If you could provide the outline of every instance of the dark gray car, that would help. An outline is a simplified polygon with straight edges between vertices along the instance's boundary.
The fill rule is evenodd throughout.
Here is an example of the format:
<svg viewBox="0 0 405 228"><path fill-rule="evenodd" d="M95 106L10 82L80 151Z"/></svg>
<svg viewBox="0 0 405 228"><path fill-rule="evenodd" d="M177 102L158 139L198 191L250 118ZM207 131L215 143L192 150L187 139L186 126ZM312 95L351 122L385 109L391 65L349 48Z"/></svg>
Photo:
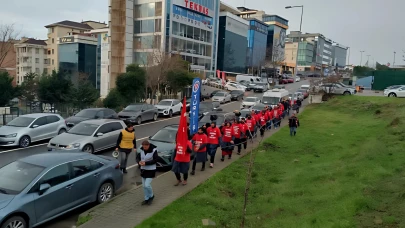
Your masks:
<svg viewBox="0 0 405 228"><path fill-rule="evenodd" d="M111 157L101 156L97 156L86 153L71 152L55 153L43 153L26 157L0 168L0 227L5 228L24 228L35 227L70 211L74 209L93 202L103 203L111 199L114 195L115 191L121 187L123 182L123 177L118 160Z"/></svg>
<svg viewBox="0 0 405 228"><path fill-rule="evenodd" d="M97 119L117 119L118 117L117 113L114 110L106 108L91 108L87 109L84 109L79 112L73 116L66 119L65 121L67 126L70 128L79 123L86 120Z"/></svg>
<svg viewBox="0 0 405 228"><path fill-rule="evenodd" d="M142 122L150 120L156 121L158 117L158 109L154 106L150 104L138 103L136 104L132 104L126 107L125 109L118 113L118 117L122 120L127 123L138 124L139 126Z"/></svg>

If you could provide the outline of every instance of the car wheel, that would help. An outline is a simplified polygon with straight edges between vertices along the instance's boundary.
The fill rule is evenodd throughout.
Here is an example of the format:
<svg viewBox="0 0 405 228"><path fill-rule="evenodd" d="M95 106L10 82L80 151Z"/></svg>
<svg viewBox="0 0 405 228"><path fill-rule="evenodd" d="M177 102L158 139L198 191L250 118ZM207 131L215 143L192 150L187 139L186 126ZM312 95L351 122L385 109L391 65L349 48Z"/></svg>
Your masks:
<svg viewBox="0 0 405 228"><path fill-rule="evenodd" d="M398 96L394 93L391 93L387 96L390 97L396 97Z"/></svg>
<svg viewBox="0 0 405 228"><path fill-rule="evenodd" d="M93 154L94 153L94 149L92 145L88 144L84 146L82 150L84 152Z"/></svg>
<svg viewBox="0 0 405 228"><path fill-rule="evenodd" d="M63 128L59 130L58 135L62 134L67 132L66 129Z"/></svg>
<svg viewBox="0 0 405 228"><path fill-rule="evenodd" d="M103 184L102 184L98 191L97 200L99 204L106 202L111 199L114 195L114 187L111 183L107 182Z"/></svg>
<svg viewBox="0 0 405 228"><path fill-rule="evenodd" d="M345 95L350 95L352 94L348 91L346 91L342 94Z"/></svg>
<svg viewBox="0 0 405 228"><path fill-rule="evenodd" d="M142 122L142 121L141 117L138 117L136 120L136 122L139 126Z"/></svg>
<svg viewBox="0 0 405 228"><path fill-rule="evenodd" d="M25 219L19 216L13 216L7 220L2 224L1 228L27 228L27 225Z"/></svg>
<svg viewBox="0 0 405 228"><path fill-rule="evenodd" d="M153 117L153 121L156 121L158 117L157 113L155 113Z"/></svg>
<svg viewBox="0 0 405 228"><path fill-rule="evenodd" d="M29 146L31 142L31 140L29 136L24 136L20 138L19 145L21 148L25 148Z"/></svg>

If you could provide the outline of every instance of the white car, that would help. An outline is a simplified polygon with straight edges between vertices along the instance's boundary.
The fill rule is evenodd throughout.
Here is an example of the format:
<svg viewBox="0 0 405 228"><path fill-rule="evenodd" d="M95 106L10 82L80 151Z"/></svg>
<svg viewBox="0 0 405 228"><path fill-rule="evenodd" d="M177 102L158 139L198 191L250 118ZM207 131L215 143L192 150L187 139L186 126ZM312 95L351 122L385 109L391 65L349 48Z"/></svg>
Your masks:
<svg viewBox="0 0 405 228"><path fill-rule="evenodd" d="M337 84L333 84L334 83L330 84L325 84L321 87L325 92L334 94L343 95L352 95L357 93L356 89L351 88L347 87L343 87Z"/></svg>
<svg viewBox="0 0 405 228"><path fill-rule="evenodd" d="M395 88L397 87L391 88L384 90L384 96L393 97L405 97L405 86L400 86L402 87Z"/></svg>
<svg viewBox="0 0 405 228"><path fill-rule="evenodd" d="M234 90L239 90L244 89L242 90L246 91L247 86L241 84L237 82L230 81L228 82L227 83L224 88L231 91ZM233 89L236 87L238 89Z"/></svg>
<svg viewBox="0 0 405 228"><path fill-rule="evenodd" d="M298 76L295 77L295 82L300 82L300 77Z"/></svg>
<svg viewBox="0 0 405 228"><path fill-rule="evenodd" d="M231 100L231 96L230 93L226 92L220 92L216 93L212 98L213 103L214 102L218 102L222 104L228 102L232 101Z"/></svg>
<svg viewBox="0 0 405 228"><path fill-rule="evenodd" d="M163 99L165 100L161 100L157 105L154 106L158 109L158 114L161 115L171 117L174 115L172 114L181 113L182 105L183 104L179 101L181 100L173 99Z"/></svg>
<svg viewBox="0 0 405 228"><path fill-rule="evenodd" d="M260 99L257 97L246 97L241 104L241 109L248 109L260 103Z"/></svg>
<svg viewBox="0 0 405 228"><path fill-rule="evenodd" d="M303 101L304 99L304 94L300 92L295 92L294 96L295 94L295 98L296 96L299 100Z"/></svg>

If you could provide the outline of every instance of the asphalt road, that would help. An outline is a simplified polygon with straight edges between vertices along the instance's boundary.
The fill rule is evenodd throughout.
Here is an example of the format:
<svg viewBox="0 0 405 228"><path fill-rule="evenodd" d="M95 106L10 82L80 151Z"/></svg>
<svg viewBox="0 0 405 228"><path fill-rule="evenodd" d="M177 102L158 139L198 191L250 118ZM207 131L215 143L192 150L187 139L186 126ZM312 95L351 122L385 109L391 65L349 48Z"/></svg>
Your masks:
<svg viewBox="0 0 405 228"><path fill-rule="evenodd" d="M49 153L47 150L47 140L33 145L30 147L24 149L18 148L0 148L0 167L1 167L11 162L27 156L42 153ZM153 122L148 122L135 126L135 129L137 137L137 143L139 144L150 136L154 134L160 129L168 125L179 123L179 115L171 118L161 118ZM91 208L94 205L89 205L71 212L39 227L42 228L70 228L75 225L79 214ZM138 169L133 169L137 166L135 162L135 153L132 152L128 160L128 174L125 175L124 180L124 186L116 193L119 194L137 185L141 185L141 181ZM229 112L240 109L240 102L231 102L220 106L224 111ZM286 89L291 93L295 92L301 85L310 83L307 81L302 81L300 82L286 85ZM218 89L206 86L203 86L203 94L211 93L213 91ZM250 91L245 93L245 97L251 96L262 97L263 93L254 93ZM113 148L99 153L101 155L112 156Z"/></svg>

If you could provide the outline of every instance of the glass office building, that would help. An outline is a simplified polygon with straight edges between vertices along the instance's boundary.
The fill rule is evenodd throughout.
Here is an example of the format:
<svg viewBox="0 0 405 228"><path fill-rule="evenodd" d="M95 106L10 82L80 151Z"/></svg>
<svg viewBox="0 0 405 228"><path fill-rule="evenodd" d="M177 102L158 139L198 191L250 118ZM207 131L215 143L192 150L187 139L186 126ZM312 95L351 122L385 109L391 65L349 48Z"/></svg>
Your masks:
<svg viewBox="0 0 405 228"><path fill-rule="evenodd" d="M247 59L246 64L248 68L257 68L263 66L264 61L266 56L267 38L268 30L268 25L261 21L256 19L248 19L249 23L248 38L248 44Z"/></svg>
<svg viewBox="0 0 405 228"><path fill-rule="evenodd" d="M59 65L59 70L66 73L66 75L70 77L74 85L78 85L78 80L81 74L85 74L95 87L97 87L97 74L96 76L97 68L97 38L91 37L81 37L76 35L76 36L60 38L58 47Z"/></svg>
<svg viewBox="0 0 405 228"><path fill-rule="evenodd" d="M313 56L314 44L309 42L303 41L305 42L299 42L298 49L298 66L311 66L313 62Z"/></svg>
<svg viewBox="0 0 405 228"><path fill-rule="evenodd" d="M247 37L249 25L249 22L228 12L221 12L219 19L218 42L218 46L217 69L221 71L225 71L231 73L240 73L242 74L246 72L246 66L248 41Z"/></svg>
<svg viewBox="0 0 405 228"><path fill-rule="evenodd" d="M181 55L183 59L191 63L191 70L200 70L208 72L215 72L215 55L217 39L217 34L215 31L217 24L217 18L219 7L219 0L190 0L186 1L182 0L168 0L156 2L155 0L134 0L134 62L140 65L144 65L149 64L151 53L157 50L167 53L177 53Z"/></svg>

